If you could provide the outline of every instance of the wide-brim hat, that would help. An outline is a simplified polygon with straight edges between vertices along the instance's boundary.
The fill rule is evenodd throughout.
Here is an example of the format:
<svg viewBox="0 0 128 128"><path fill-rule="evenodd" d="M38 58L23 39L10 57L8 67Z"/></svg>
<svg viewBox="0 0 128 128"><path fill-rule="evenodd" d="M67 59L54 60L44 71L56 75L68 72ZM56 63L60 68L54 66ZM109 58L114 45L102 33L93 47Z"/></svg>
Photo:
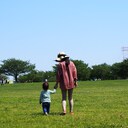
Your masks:
<svg viewBox="0 0 128 128"><path fill-rule="evenodd" d="M70 57L68 56L63 52L61 52L56 56L58 57L54 60L57 62L60 62L65 60L66 59Z"/></svg>
<svg viewBox="0 0 128 128"><path fill-rule="evenodd" d="M58 58L62 56L66 56L67 55L63 52L60 52L60 54L59 52L57 56Z"/></svg>

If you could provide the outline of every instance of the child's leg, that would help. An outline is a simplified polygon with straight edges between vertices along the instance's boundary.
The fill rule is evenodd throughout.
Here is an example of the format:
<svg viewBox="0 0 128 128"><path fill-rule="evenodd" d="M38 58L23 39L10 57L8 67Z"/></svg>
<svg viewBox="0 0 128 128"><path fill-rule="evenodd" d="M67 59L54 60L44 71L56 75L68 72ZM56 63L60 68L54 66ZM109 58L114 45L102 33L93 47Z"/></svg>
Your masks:
<svg viewBox="0 0 128 128"><path fill-rule="evenodd" d="M45 103L42 103L42 106L44 114L48 113L47 112L47 103L43 102Z"/></svg>
<svg viewBox="0 0 128 128"><path fill-rule="evenodd" d="M62 92L62 105L63 113L66 113L66 98L67 90L61 90Z"/></svg>
<svg viewBox="0 0 128 128"><path fill-rule="evenodd" d="M69 89L68 92L68 98L69 102L70 112L73 112L73 103L74 105L73 100L72 93L73 95L73 89Z"/></svg>
<svg viewBox="0 0 128 128"><path fill-rule="evenodd" d="M48 101L47 106L47 112L49 115L50 109L50 103Z"/></svg>

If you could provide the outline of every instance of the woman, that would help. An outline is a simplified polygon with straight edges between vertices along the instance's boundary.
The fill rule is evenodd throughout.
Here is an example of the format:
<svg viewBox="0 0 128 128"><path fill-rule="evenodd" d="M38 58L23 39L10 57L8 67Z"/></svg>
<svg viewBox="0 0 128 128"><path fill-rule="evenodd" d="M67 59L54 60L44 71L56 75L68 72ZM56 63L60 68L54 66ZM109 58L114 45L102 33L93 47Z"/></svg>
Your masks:
<svg viewBox="0 0 128 128"><path fill-rule="evenodd" d="M59 83L62 94L62 105L63 113L62 111L61 115L65 115L66 113L66 102L67 94L68 92L68 97L70 110L70 114L74 114L73 111L73 87L74 89L77 85L77 72L76 68L74 64L64 52L62 52L58 54L58 58L55 60L60 63L58 64L57 68L56 79L56 83L55 88L57 88Z"/></svg>

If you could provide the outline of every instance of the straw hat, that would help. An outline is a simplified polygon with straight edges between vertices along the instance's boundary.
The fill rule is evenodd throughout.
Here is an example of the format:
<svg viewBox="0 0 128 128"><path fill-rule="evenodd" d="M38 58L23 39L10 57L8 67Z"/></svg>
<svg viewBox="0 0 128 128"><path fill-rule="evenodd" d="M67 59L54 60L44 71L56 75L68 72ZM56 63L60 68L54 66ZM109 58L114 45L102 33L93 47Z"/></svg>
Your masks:
<svg viewBox="0 0 128 128"><path fill-rule="evenodd" d="M63 52L61 52L56 56L58 57L54 60L57 62L60 62L65 60L66 59L70 57L68 56Z"/></svg>
<svg viewBox="0 0 128 128"><path fill-rule="evenodd" d="M67 55L63 52L60 52L60 54L59 52L57 56L58 58L62 56L66 56Z"/></svg>

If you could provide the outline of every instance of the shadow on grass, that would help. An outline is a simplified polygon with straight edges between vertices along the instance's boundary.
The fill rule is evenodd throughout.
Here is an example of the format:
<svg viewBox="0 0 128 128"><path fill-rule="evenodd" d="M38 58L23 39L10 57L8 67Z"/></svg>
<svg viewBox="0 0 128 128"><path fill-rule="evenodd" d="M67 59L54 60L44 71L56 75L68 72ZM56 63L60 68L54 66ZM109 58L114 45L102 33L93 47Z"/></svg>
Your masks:
<svg viewBox="0 0 128 128"><path fill-rule="evenodd" d="M32 113L31 115L35 117L40 116L47 116L40 112L37 113ZM51 112L53 113L49 113L48 116L60 116L60 112Z"/></svg>

